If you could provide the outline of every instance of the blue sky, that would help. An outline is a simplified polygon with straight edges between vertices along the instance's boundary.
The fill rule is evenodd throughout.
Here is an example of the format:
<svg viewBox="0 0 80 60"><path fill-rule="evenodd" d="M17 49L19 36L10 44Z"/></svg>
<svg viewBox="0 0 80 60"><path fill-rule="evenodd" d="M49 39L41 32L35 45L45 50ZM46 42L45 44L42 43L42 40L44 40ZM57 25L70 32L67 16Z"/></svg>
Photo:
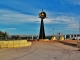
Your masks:
<svg viewBox="0 0 80 60"><path fill-rule="evenodd" d="M52 35L53 33L53 27L54 29L55 34L60 32L64 34L72 34L70 33L74 34L79 33L79 28L80 12L80 0L0 0L0 30L5 32L5 31L12 35L16 34L29 35L39 35L40 25L40 21L39 14L42 10L42 8L43 8L47 15L47 18L44 19L45 33L47 35Z"/></svg>

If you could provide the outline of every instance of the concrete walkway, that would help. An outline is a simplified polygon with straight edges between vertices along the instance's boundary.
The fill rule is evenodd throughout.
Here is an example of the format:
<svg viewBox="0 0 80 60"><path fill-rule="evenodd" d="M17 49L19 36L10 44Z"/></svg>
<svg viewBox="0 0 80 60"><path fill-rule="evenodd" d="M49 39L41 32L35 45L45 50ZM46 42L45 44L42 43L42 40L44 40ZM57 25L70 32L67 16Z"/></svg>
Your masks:
<svg viewBox="0 0 80 60"><path fill-rule="evenodd" d="M80 60L80 51L78 51L79 48L66 45L63 44L59 42L33 42L32 46L23 48L19 48L9 49L0 49L0 60Z"/></svg>

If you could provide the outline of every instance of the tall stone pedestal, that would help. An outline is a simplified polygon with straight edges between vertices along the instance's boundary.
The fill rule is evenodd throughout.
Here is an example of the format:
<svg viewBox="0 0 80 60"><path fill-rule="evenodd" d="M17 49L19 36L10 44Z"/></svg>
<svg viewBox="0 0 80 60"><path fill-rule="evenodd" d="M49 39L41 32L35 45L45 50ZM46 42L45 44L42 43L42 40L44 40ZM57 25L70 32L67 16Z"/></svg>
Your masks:
<svg viewBox="0 0 80 60"><path fill-rule="evenodd" d="M40 31L39 35L39 39L45 39L45 33L44 26L43 19L41 19Z"/></svg>

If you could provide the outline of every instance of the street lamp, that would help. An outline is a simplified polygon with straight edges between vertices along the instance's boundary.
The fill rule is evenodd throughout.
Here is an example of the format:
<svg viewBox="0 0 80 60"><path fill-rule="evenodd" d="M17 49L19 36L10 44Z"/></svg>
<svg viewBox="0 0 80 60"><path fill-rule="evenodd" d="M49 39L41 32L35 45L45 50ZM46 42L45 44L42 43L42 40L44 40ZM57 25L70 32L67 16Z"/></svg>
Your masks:
<svg viewBox="0 0 80 60"><path fill-rule="evenodd" d="M54 35L54 27L53 29L53 37Z"/></svg>

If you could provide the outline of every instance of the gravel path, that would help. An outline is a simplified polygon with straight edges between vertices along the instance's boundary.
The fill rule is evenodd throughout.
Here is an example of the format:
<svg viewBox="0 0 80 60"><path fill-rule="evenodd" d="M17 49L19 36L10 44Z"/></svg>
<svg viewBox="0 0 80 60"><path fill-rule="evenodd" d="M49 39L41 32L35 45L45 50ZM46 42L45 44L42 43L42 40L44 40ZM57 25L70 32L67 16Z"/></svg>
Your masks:
<svg viewBox="0 0 80 60"><path fill-rule="evenodd" d="M78 51L79 48L66 45L63 44L58 42L33 42L32 46L23 48L19 48L9 49L0 49L0 60L80 60L80 51Z"/></svg>

